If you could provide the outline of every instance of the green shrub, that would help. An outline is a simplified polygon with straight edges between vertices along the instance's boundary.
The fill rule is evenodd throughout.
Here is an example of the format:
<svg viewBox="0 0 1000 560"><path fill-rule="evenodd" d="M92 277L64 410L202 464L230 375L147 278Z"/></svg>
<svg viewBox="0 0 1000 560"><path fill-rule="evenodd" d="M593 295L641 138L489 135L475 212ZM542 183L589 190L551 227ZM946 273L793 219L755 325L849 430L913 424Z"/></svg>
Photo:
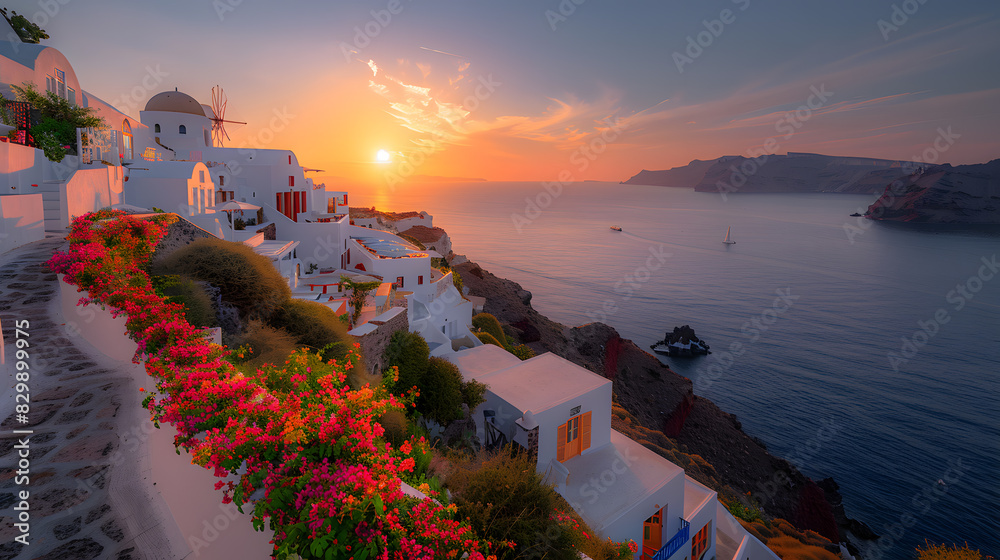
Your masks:
<svg viewBox="0 0 1000 560"><path fill-rule="evenodd" d="M173 275L169 276L152 276L155 291L170 302L179 303L185 305L185 316L187 321L195 326L209 328L217 325L216 316L211 299L204 289L191 278Z"/></svg>
<svg viewBox="0 0 1000 560"><path fill-rule="evenodd" d="M487 332L477 332L473 334L475 334L479 340L485 344L492 344L502 348L503 347L497 339L491 334Z"/></svg>
<svg viewBox="0 0 1000 560"><path fill-rule="evenodd" d="M384 437L388 441L395 447L398 447L409 438L408 427L408 422L404 414L397 410L391 410L382 415L379 421L385 431Z"/></svg>
<svg viewBox="0 0 1000 560"><path fill-rule="evenodd" d="M239 358L238 353L235 357L236 363L242 363L251 368L257 368L266 363L283 364L289 355L296 350L296 344L294 336L280 329L275 328L255 319L249 322L245 331L235 339L233 346L238 347L248 347L249 349L243 352L243 358Z"/></svg>
<svg viewBox="0 0 1000 560"><path fill-rule="evenodd" d="M543 558L559 560L578 560L577 549L582 542L583 536L552 518L561 501L553 488L545 484L536 470L534 462L527 453L512 453L509 449L492 456L486 456L480 465L472 463L460 465L448 476L448 482L458 509L458 519L468 518L476 533L496 542L504 540L513 541L517 545L512 549L499 549L498 554L500 559L525 558Z"/></svg>
<svg viewBox="0 0 1000 560"><path fill-rule="evenodd" d="M732 515L737 518L749 522L762 521L762 517L760 508L753 501L748 505L738 498L734 497L722 497L722 501Z"/></svg>
<svg viewBox="0 0 1000 560"><path fill-rule="evenodd" d="M536 355L534 351L529 347L523 344L521 344L509 349L510 352L523 361L531 358Z"/></svg>
<svg viewBox="0 0 1000 560"><path fill-rule="evenodd" d="M487 385L475 380L471 380L461 384L462 401L468 405L470 411L474 410L486 400Z"/></svg>
<svg viewBox="0 0 1000 560"><path fill-rule="evenodd" d="M286 281L267 257L254 253L252 248L242 243L235 243L212 238L198 240L167 255L153 271L158 274L181 274L210 283L220 289L223 300L232 304L238 309L244 319L267 319L290 298L290 290Z"/></svg>
<svg viewBox="0 0 1000 560"><path fill-rule="evenodd" d="M342 360L353 345L353 338L347 334L348 328L329 307L317 302L298 299L289 299L273 312L268 322L272 326L282 329L294 336L299 346L307 346L318 351L332 344L332 346L322 353L325 360L335 359ZM352 364L357 368L361 364Z"/></svg>
<svg viewBox="0 0 1000 560"><path fill-rule="evenodd" d="M429 348L425 340L418 334L405 331L397 331L392 336L384 354L384 362L387 369L392 366L397 366L399 370L399 377L393 387L396 393L404 393L412 387L421 385L421 379L428 368Z"/></svg>
<svg viewBox="0 0 1000 560"><path fill-rule="evenodd" d="M463 401L462 386L462 375L457 366L441 358L433 357L428 359L428 365L419 385L420 394L416 403L418 411L425 416L445 425L462 417L461 405Z"/></svg>
<svg viewBox="0 0 1000 560"><path fill-rule="evenodd" d="M493 315L486 313L480 313L473 317L472 322L474 328L486 332L490 334L499 342L501 347L507 347L509 343L498 320Z"/></svg>
<svg viewBox="0 0 1000 560"><path fill-rule="evenodd" d="M34 137L38 146L49 161L57 162L61 162L63 158L67 155L67 151L63 145L53 133L48 132L38 134Z"/></svg>
<svg viewBox="0 0 1000 560"><path fill-rule="evenodd" d="M453 270L452 273L453 279L453 283L454 287L458 290L459 294L463 294L463 286L464 286L462 278L458 272Z"/></svg>

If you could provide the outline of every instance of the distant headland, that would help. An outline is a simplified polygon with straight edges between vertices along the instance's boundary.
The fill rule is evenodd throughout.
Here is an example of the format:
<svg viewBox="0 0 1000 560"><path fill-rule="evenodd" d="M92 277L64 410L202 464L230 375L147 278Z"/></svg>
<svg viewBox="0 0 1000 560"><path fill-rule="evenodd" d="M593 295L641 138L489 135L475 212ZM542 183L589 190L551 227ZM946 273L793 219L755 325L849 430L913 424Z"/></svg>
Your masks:
<svg viewBox="0 0 1000 560"><path fill-rule="evenodd" d="M765 155L755 158L740 156L724 156L711 160L694 160L687 165L665 170L643 170L623 183L628 184L691 188L700 192L714 192L725 196L738 193L823 193L878 194L882 195L863 216L875 220L919 223L1000 224L1000 159L985 164L953 166L949 164L933 165L921 162L789 152L785 155Z"/></svg>

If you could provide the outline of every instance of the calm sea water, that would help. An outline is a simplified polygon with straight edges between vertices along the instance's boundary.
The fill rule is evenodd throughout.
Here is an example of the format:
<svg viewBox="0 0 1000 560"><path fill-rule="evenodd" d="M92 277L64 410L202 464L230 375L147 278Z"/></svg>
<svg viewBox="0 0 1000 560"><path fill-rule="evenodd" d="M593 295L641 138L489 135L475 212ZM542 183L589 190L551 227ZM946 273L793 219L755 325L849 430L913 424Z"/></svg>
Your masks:
<svg viewBox="0 0 1000 560"><path fill-rule="evenodd" d="M455 248L499 276L515 280L533 293L532 306L555 320L574 325L601 319L645 348L675 326L689 324L714 348L711 356L689 360L662 359L695 382L695 391L740 417L745 430L815 479L833 475L840 484L847 511L885 536L882 558L904 559L925 540L966 543L1000 557L1000 382L1000 276L983 265L1000 253L1000 235L994 230L924 230L863 222L847 216L873 201L874 196L759 194L722 196L679 189L598 183L572 184L554 198L537 183L459 183L352 192L352 203L394 210L427 210L449 232ZM736 244L721 243L729 226ZM741 355L725 353L736 342ZM609 230L612 223L624 227L622 234Z"/></svg>

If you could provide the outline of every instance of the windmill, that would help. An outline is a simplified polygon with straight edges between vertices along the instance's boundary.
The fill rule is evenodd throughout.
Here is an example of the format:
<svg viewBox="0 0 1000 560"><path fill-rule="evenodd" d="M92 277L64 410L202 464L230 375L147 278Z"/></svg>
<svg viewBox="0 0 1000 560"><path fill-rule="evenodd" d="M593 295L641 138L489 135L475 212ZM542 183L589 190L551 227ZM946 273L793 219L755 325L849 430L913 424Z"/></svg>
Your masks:
<svg viewBox="0 0 1000 560"><path fill-rule="evenodd" d="M210 118L212 122L213 142L221 148L223 145L223 137L227 140L231 139L225 129L225 123L245 125L247 122L225 120L225 111L228 100L221 86L216 86L212 88L212 106L213 116Z"/></svg>

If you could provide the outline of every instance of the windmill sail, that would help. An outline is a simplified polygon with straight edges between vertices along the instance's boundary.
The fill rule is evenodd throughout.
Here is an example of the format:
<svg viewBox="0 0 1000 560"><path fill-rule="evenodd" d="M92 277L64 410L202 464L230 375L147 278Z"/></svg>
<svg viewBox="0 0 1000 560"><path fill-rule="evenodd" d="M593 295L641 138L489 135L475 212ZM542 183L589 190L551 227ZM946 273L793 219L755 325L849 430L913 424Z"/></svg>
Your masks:
<svg viewBox="0 0 1000 560"><path fill-rule="evenodd" d="M212 87L212 104L211 108L213 113L212 120L212 127L213 143L220 147L223 147L223 139L231 140L225 128L225 123L245 125L246 122L226 120L225 113L228 100L221 86Z"/></svg>

